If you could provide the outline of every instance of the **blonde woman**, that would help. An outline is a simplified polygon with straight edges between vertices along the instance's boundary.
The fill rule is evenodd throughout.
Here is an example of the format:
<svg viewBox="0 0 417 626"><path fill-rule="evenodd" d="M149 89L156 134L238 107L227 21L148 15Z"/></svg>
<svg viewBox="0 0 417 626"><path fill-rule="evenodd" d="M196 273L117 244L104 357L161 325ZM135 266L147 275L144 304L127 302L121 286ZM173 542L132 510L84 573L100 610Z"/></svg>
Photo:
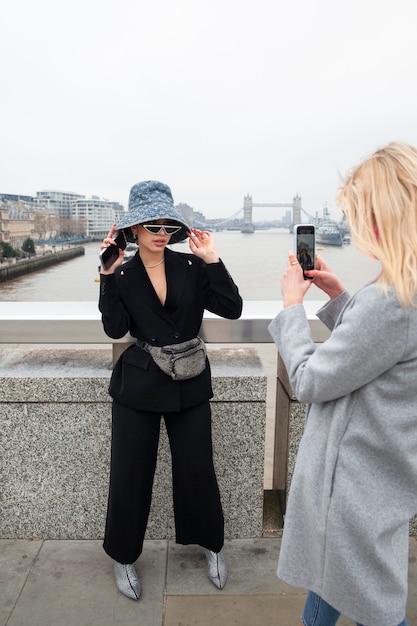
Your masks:
<svg viewBox="0 0 417 626"><path fill-rule="evenodd" d="M408 548L409 521L417 512L417 149L403 143L392 143L373 154L352 171L339 193L338 200L350 225L352 237L358 249L380 261L380 274L351 297L319 256L316 270L307 272L330 298L317 315L332 331L330 338L317 348L313 342L302 302L313 281L306 281L294 254L289 254L288 268L281 281L284 308L271 323L269 330L286 365L293 389L299 400L309 404L304 434L301 441L290 491L277 574L289 583L309 590L301 624L308 626L333 626L342 614L364 626L406 626Z"/></svg>

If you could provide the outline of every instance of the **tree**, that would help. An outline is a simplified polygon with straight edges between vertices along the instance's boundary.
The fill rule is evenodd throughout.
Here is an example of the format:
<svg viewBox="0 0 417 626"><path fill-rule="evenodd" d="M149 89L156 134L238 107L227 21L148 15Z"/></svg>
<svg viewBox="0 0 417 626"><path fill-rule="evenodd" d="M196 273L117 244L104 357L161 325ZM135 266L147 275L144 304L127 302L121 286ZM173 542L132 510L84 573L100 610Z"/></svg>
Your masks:
<svg viewBox="0 0 417 626"><path fill-rule="evenodd" d="M32 240L29 236L23 243L22 246L22 250L30 254L35 254L35 245L33 239Z"/></svg>
<svg viewBox="0 0 417 626"><path fill-rule="evenodd" d="M9 258L14 257L16 254L15 250L12 247L9 243L5 242L0 242L0 251L1 257L4 257Z"/></svg>

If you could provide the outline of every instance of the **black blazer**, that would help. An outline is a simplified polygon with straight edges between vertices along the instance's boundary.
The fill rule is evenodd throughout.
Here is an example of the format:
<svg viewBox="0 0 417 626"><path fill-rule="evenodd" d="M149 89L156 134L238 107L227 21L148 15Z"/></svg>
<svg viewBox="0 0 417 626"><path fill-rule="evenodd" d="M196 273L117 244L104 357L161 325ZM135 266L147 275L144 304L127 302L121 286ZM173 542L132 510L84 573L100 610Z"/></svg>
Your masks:
<svg viewBox="0 0 417 626"><path fill-rule="evenodd" d="M236 319L241 316L242 302L238 289L222 262L207 265L195 255L175 252L167 248L165 252L165 269L167 281L167 296L165 306L161 304L138 254L118 268L113 275L101 275L99 307L102 314L103 327L107 335L113 338L121 338L128 332L139 340L144 340L153 345L159 346L186 341L198 335L205 309L228 319ZM121 356L115 366L110 383L109 393L116 401L136 409L164 412L175 411L202 403L212 397L210 368L208 363L205 371L197 377L183 381L174 381L157 367L148 353L137 346L131 346Z"/></svg>

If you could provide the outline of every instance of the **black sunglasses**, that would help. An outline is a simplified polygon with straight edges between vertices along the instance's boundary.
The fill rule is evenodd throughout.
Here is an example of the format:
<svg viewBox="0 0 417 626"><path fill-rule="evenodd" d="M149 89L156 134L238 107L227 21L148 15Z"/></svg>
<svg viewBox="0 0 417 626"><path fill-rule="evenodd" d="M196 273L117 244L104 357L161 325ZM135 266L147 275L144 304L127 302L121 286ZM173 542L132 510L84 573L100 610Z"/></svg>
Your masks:
<svg viewBox="0 0 417 626"><path fill-rule="evenodd" d="M177 233L181 230L182 226L177 225L155 224L141 224L145 229L152 234L158 234L162 230L164 230L165 234L170 235Z"/></svg>

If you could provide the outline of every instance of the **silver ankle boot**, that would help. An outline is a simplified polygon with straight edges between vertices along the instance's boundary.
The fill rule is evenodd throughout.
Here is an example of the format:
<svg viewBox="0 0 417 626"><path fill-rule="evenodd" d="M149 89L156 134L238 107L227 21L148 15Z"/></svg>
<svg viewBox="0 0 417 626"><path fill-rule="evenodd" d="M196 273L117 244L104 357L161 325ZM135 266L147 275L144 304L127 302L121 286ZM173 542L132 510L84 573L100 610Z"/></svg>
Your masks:
<svg viewBox="0 0 417 626"><path fill-rule="evenodd" d="M224 555L223 548L218 554L212 551L205 548L204 547L204 551L207 559L208 567L208 576L210 580L218 589L222 589L225 585L227 578L228 573Z"/></svg>
<svg viewBox="0 0 417 626"><path fill-rule="evenodd" d="M114 572L116 585L119 591L130 599L137 600L139 599L141 590L140 586L140 582L133 564L122 564L115 561L114 564Z"/></svg>

